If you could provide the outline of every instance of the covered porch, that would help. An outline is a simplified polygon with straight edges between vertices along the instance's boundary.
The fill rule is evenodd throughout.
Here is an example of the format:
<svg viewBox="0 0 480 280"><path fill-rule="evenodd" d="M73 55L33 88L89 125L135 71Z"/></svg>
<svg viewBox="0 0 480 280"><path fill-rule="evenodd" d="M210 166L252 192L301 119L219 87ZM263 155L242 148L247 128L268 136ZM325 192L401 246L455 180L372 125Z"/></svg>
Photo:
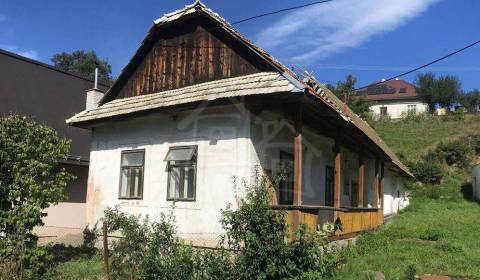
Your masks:
<svg viewBox="0 0 480 280"><path fill-rule="evenodd" d="M383 224L383 197L385 165L390 159L375 146L355 130L325 111L320 111L306 99L297 103L291 103L288 109L280 111L288 117L291 133L287 136L283 135L275 144L281 141L289 142L289 147L282 146L287 152L277 149L272 152L260 151L272 158L277 157L277 164L290 160L291 166L291 171L277 187L272 184L271 198L272 208L285 211L288 224L292 233L296 231L300 225L304 224L312 230L321 229L325 224L330 223L341 225L339 230L335 231L335 238L339 239L353 236L362 231L377 228ZM312 149L319 149L323 159L321 164L312 164L312 160L305 160L305 156L310 158ZM268 168L277 165L272 162L263 166L267 174L273 178L276 172ZM311 141L314 135L326 139L323 143ZM322 173L321 177L311 173Z"/></svg>

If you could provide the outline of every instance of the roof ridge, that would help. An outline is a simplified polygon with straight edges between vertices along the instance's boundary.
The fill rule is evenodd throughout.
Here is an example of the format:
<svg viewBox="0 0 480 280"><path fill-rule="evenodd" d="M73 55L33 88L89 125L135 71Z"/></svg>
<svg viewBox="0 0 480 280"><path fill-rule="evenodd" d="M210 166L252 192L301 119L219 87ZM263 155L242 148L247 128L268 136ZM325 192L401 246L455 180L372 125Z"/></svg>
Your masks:
<svg viewBox="0 0 480 280"><path fill-rule="evenodd" d="M3 54L22 61L40 66L54 71L81 79L92 82L92 87L93 85L94 80L80 74L75 73L70 71L63 70L53 65L48 64L28 57L20 55L16 53L3 49L0 48L0 54ZM108 84L101 82L98 83L106 87L111 87Z"/></svg>

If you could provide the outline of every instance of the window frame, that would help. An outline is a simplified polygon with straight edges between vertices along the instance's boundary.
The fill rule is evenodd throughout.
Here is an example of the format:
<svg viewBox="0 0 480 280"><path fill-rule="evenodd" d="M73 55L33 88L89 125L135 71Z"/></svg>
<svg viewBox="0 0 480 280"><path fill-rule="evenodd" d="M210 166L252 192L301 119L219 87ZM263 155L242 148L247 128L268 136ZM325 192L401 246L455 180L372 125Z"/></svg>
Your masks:
<svg viewBox="0 0 480 280"><path fill-rule="evenodd" d="M145 149L132 149L130 150L123 150L121 151L120 164L120 172L119 176L120 176L119 182L118 197L119 200L143 200L144 189L144 185L145 163L145 158L146 154ZM121 195L122 181L122 171L125 169L132 169L134 168L140 168L142 173L141 178L141 196L133 197L122 197ZM143 154L142 165L128 166L123 166L122 163L123 156L124 154L135 153L139 153L137 152L142 152Z"/></svg>
<svg viewBox="0 0 480 280"><path fill-rule="evenodd" d="M388 114L388 107L384 106L381 106L380 109L380 116L382 117L386 117Z"/></svg>
<svg viewBox="0 0 480 280"><path fill-rule="evenodd" d="M194 153L194 159L189 162L195 162L192 164L184 164L190 161L187 161L176 164L170 164L171 161L165 160L167 165L167 190L166 197L167 201L175 201L192 202L196 202L196 191L197 171L198 149L198 145L185 145L181 146L173 146L169 147L167 154L173 149L178 149L193 148L195 152ZM169 198L170 191L171 167L184 167L186 166L193 166L194 173L193 184L193 198Z"/></svg>

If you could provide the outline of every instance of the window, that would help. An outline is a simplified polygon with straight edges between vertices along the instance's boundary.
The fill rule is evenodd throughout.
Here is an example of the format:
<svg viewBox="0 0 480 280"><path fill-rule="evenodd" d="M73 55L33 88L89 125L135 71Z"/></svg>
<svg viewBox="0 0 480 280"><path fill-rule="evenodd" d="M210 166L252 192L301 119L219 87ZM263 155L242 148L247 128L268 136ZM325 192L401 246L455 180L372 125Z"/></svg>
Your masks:
<svg viewBox="0 0 480 280"><path fill-rule="evenodd" d="M197 146L183 146L181 147L171 147L168 152L165 158L167 162L168 175L167 192L167 200L193 201L195 200L196 170L197 150Z"/></svg>
<svg viewBox="0 0 480 280"><path fill-rule="evenodd" d="M387 107L380 107L380 116L384 117L382 116L387 116Z"/></svg>
<svg viewBox="0 0 480 280"><path fill-rule="evenodd" d="M358 205L358 182L353 180L351 180L351 191L350 202L352 207L357 207Z"/></svg>
<svg viewBox="0 0 480 280"><path fill-rule="evenodd" d="M334 172L335 174L334 168L330 166L326 166L325 185L325 205L328 206L334 206Z"/></svg>
<svg viewBox="0 0 480 280"><path fill-rule="evenodd" d="M405 87L401 87L399 90L399 93L406 93L406 88Z"/></svg>
<svg viewBox="0 0 480 280"><path fill-rule="evenodd" d="M410 115L415 115L416 113L416 104L408 104L407 107L407 114Z"/></svg>
<svg viewBox="0 0 480 280"><path fill-rule="evenodd" d="M119 199L142 199L143 195L143 185L144 163L144 158L145 150L130 150L128 151L122 151L121 158L120 178L120 182Z"/></svg>
<svg viewBox="0 0 480 280"><path fill-rule="evenodd" d="M294 158L292 154L280 150L280 165L282 176L284 176L283 180L280 181L279 186L279 203L283 205L293 205L293 193L294 183L293 164Z"/></svg>

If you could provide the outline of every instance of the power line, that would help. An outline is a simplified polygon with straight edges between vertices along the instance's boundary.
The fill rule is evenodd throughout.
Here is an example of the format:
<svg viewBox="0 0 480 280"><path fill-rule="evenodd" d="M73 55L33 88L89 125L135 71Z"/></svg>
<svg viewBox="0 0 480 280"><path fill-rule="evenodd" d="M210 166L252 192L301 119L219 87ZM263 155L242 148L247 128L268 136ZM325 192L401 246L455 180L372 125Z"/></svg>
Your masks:
<svg viewBox="0 0 480 280"><path fill-rule="evenodd" d="M371 84L358 88L357 88L353 91L357 91L363 89L364 89L370 86L374 86L389 81L393 80L396 78L404 76L412 73L436 63L461 52L474 46L480 43L480 39L459 49L445 55L432 61L415 68L389 78L382 81Z"/></svg>
<svg viewBox="0 0 480 280"><path fill-rule="evenodd" d="M230 24L234 25L248 21L255 19L280 13L293 10L315 5L335 1L333 0L325 0L321 1L317 1L297 6L296 6L285 8L278 10L257 15L253 16L233 22Z"/></svg>
<svg viewBox="0 0 480 280"><path fill-rule="evenodd" d="M297 6L294 6L274 11L261 14L253 16L230 23L230 25L234 25L242 23L259 18L276 14L284 12L303 8L314 5L321 4L334 1L335 0L324 0L322 1L317 1ZM175 48L180 47L196 49L222 49L227 48L229 47L219 46L187 46L183 45L183 47L180 43L180 45L164 45L161 47L171 48Z"/></svg>

